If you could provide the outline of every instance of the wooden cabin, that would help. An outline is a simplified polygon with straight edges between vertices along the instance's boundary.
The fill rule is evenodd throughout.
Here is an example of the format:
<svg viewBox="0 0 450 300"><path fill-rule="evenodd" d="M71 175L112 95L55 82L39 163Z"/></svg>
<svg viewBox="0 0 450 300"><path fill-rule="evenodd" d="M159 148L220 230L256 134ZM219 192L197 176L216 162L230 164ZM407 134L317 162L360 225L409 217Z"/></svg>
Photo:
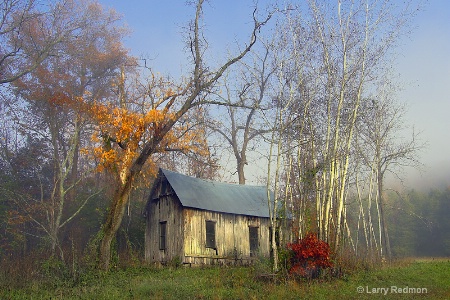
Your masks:
<svg viewBox="0 0 450 300"><path fill-rule="evenodd" d="M160 169L146 205L145 257L148 262L165 264L174 261L189 265L216 264L249 264L257 257L270 257L270 222L266 187L260 186L252 186L222 183L190 177L171 171Z"/></svg>

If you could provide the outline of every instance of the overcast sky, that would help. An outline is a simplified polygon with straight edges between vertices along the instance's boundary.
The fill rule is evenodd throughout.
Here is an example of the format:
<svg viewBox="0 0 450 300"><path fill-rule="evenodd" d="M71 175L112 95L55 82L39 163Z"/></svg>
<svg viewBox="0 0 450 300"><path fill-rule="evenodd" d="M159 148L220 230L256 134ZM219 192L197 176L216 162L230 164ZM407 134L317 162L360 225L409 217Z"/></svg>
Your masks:
<svg viewBox="0 0 450 300"><path fill-rule="evenodd" d="M422 131L422 138L428 142L428 147L421 156L426 171L409 185L425 183L450 184L450 44L450 1L444 0L430 0L425 8L418 16L415 23L417 27L409 39L405 39L404 45L401 49L402 55L399 59L398 70L404 83L404 90L399 96L402 101L406 101L409 105L408 122L415 125L416 130ZM414 176L417 172L412 172Z"/></svg>
<svg viewBox="0 0 450 300"><path fill-rule="evenodd" d="M419 185L450 184L450 0L429 0L414 22L414 32L402 42L397 70L403 83L404 91L398 95L399 99L408 103L409 111L405 121L413 125L416 131L422 131L421 138L428 143L428 148L420 155L425 169L421 174L413 170L407 170L409 179L406 183L407 187L415 187ZM99 0L104 6L113 8L122 15L132 32L125 42L133 55L154 59L149 63L163 74L177 75L181 72L186 61L186 56L183 51L183 28L194 14L194 7L184 4L188 1L140 0ZM205 12L207 29L206 34L210 41L209 50L222 59L228 48L235 46L235 41L246 37L251 25L251 17L253 1L229 1L209 0L205 7Z"/></svg>

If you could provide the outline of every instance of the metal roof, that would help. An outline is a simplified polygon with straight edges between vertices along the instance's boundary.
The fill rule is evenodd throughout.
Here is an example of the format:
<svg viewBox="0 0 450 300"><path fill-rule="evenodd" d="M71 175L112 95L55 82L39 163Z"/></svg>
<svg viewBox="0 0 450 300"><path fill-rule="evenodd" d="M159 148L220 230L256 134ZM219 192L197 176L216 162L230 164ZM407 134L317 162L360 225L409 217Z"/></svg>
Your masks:
<svg viewBox="0 0 450 300"><path fill-rule="evenodd" d="M160 169L160 173L164 175L170 184L184 207L196 208L211 211L243 215L262 217L269 217L267 193L266 187L262 186L254 186L233 184L216 182L192 177L164 169Z"/></svg>

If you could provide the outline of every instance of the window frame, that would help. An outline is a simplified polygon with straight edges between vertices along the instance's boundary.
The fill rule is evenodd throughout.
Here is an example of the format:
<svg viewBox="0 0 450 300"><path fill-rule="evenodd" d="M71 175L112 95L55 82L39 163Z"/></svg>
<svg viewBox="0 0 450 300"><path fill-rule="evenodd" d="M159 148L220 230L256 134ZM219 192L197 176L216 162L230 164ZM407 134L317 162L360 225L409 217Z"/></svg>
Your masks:
<svg viewBox="0 0 450 300"><path fill-rule="evenodd" d="M249 243L250 257L254 257L257 256L257 252L259 251L259 239L260 241L259 234L259 227L257 226L249 226Z"/></svg>
<svg viewBox="0 0 450 300"><path fill-rule="evenodd" d="M210 220L206 220L205 223L205 242L206 248L216 249L216 221Z"/></svg>
<svg viewBox="0 0 450 300"><path fill-rule="evenodd" d="M167 248L167 221L163 221L159 222L159 250L165 251Z"/></svg>

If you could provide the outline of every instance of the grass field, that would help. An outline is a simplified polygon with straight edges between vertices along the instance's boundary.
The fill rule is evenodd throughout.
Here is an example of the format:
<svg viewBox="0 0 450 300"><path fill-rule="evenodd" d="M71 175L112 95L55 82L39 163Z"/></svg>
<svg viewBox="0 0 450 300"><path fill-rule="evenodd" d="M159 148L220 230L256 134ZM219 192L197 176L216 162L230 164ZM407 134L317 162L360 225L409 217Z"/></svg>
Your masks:
<svg viewBox="0 0 450 300"><path fill-rule="evenodd" d="M0 284L0 299L341 299L450 299L450 259L423 259L397 262L391 265L368 271L359 271L345 275L338 279L323 279L312 281L300 281L286 280L276 283L255 279L259 272L256 268L221 268L217 267L205 268L170 268L158 269L141 267L103 273L91 272L78 274L76 278L60 279L50 277L19 284L9 283L5 277Z"/></svg>

